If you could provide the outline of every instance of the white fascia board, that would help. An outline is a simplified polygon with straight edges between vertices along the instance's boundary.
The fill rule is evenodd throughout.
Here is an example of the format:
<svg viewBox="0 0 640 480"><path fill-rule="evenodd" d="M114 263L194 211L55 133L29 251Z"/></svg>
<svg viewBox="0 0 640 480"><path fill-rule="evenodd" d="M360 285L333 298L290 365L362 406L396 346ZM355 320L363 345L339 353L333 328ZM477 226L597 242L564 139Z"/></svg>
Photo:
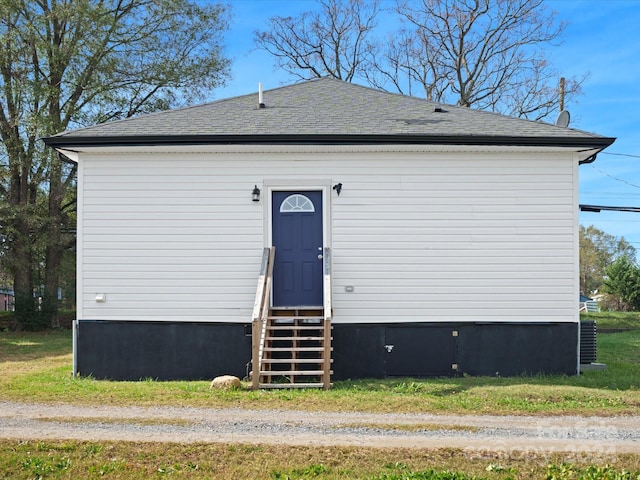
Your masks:
<svg viewBox="0 0 640 480"><path fill-rule="evenodd" d="M174 145L116 146L88 146L76 147L72 150L61 149L57 150L76 162L80 153L103 154L162 153L198 153L202 154L219 153L362 153L367 152L432 153L454 152L461 153L497 152L504 153L508 152L519 153L552 153L575 154L579 160L586 159L598 152L598 148L578 151L573 147L507 146L465 145L260 145L256 144L248 145Z"/></svg>
<svg viewBox="0 0 640 480"><path fill-rule="evenodd" d="M79 155L80 154L76 151L65 149L60 148L56 148L56 151L63 155L72 161L76 163L78 163Z"/></svg>

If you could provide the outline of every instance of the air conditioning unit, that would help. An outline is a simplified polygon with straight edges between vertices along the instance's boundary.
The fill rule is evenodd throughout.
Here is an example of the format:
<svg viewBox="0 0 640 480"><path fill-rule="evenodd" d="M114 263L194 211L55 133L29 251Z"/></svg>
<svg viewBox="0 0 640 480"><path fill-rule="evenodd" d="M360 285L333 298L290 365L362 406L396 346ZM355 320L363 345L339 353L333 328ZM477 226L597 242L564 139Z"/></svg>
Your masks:
<svg viewBox="0 0 640 480"><path fill-rule="evenodd" d="M595 320L582 320L580 323L580 364L589 364L596 361L597 349L597 333Z"/></svg>

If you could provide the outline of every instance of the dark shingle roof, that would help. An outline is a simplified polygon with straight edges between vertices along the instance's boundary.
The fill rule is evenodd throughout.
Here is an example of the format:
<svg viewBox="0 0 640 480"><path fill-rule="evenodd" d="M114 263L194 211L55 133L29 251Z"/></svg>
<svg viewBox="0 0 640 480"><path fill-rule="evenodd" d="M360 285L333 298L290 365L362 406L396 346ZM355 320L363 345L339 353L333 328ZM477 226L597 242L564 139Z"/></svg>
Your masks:
<svg viewBox="0 0 640 480"><path fill-rule="evenodd" d="M190 107L150 114L61 133L44 140L49 146L175 144L238 143L396 143L548 145L603 148L612 143L613 139L573 129L455 106L444 105L413 97L389 93L329 78L322 78L264 91L265 108L258 108L258 94L241 96Z"/></svg>

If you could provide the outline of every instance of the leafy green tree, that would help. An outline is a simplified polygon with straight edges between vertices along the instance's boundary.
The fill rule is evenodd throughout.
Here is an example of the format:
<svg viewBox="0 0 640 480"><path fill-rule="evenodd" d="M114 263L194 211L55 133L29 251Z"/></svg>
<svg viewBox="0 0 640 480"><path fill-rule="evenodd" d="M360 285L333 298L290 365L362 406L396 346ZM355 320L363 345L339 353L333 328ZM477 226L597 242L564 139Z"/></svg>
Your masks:
<svg viewBox="0 0 640 480"><path fill-rule="evenodd" d="M616 310L631 311L636 311L640 310L640 269L632 260L625 256L621 256L615 260L612 264L607 267L605 272L606 276L603 283L604 291L614 297Z"/></svg>
<svg viewBox="0 0 640 480"><path fill-rule="evenodd" d="M593 225L586 227L581 225L579 231L580 278L580 291L586 295L589 295L600 288L606 275L606 271L607 267L615 262L619 257L625 257L634 262L636 258L636 253L635 248L628 243L623 237L619 238L598 229Z"/></svg>
<svg viewBox="0 0 640 480"><path fill-rule="evenodd" d="M199 99L224 82L228 72L228 61L222 54L222 35L228 26L224 7L194 0L0 0L0 155L3 168L0 178L0 222L3 266L10 271L16 296L16 312L21 328L37 329L48 326L57 309L58 288L65 252L72 244L73 192L76 165L44 146L39 139L70 128L133 116L141 113L180 106ZM34 299L34 288L44 287L41 306Z"/></svg>

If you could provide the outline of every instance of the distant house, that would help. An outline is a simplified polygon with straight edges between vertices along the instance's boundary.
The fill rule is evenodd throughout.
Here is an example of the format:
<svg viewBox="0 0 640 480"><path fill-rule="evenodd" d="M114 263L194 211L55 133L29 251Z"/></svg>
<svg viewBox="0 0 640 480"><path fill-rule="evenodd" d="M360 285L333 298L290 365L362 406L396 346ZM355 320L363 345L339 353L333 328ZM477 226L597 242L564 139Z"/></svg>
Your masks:
<svg viewBox="0 0 640 480"><path fill-rule="evenodd" d="M207 378L226 373L244 376L254 369L260 385L296 383L327 386L327 373L334 379L394 376L511 375L539 372L573 374L579 371L578 256L578 164L590 161L615 140L578 130L392 94L325 78L266 91L260 106L257 93L61 133L44 141L78 164L78 283L75 370L99 378ZM544 302L530 302L532 294Z"/></svg>
<svg viewBox="0 0 640 480"><path fill-rule="evenodd" d="M5 311L13 311L15 307L15 297L13 289L5 288L0 288L0 310Z"/></svg>
<svg viewBox="0 0 640 480"><path fill-rule="evenodd" d="M598 303L598 301L584 295L580 294L580 300L579 311L589 313L595 312L599 312L600 310Z"/></svg>

